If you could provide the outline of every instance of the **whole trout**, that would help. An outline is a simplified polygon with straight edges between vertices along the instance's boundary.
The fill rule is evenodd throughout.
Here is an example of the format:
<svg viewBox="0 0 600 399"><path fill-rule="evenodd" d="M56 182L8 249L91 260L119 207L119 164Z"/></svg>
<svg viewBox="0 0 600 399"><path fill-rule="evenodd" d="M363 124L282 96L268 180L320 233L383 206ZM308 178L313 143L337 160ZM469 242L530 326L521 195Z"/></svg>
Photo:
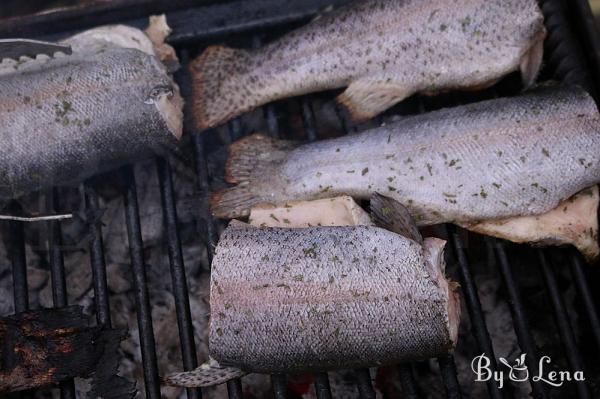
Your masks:
<svg viewBox="0 0 600 399"><path fill-rule="evenodd" d="M16 198L26 193L54 185L76 182L90 176L140 159L151 154L175 148L181 134L182 102L175 84L160 61L155 56L133 48L122 47L86 34L77 36L66 42L73 45L73 55L54 58L37 58L14 64L0 63L0 199ZM140 30L122 27L119 34L122 40L133 38L138 44L142 39L149 43L146 47L152 52L152 45Z"/></svg>
<svg viewBox="0 0 600 399"><path fill-rule="evenodd" d="M287 201L326 198L345 194L360 199L367 199L375 192L389 196L405 205L420 226L449 222L464 225L523 216L541 215L556 208L559 203L600 181L600 116L593 99L581 89L572 87L545 87L517 97L496 99L405 118L395 123L354 135L302 145L255 135L242 139L231 146L226 169L228 181L238 186L213 194L212 213L223 218L246 216L253 205L260 203L283 203ZM586 229L585 234L595 234Z"/></svg>
<svg viewBox="0 0 600 399"><path fill-rule="evenodd" d="M217 46L210 46L191 66L194 93L193 108L198 128L213 127L254 108L272 101L317 91L347 87L346 91L337 100L345 106L357 122L374 116L415 93L431 94L454 89L477 89L489 86L508 73L520 70L525 85L530 85L535 79L541 66L545 31L542 14L535 0L368 0L355 2L330 13L262 48L255 50L240 50Z"/></svg>
<svg viewBox="0 0 600 399"><path fill-rule="evenodd" d="M258 228L233 221L221 236L212 265L210 298L211 314L209 337L210 355L222 366L235 367L245 372L282 373L389 365L411 360L424 359L448 353L456 344L460 309L458 297L444 276L444 241L436 238L409 238L381 228L370 226L291 228ZM166 381L172 385L199 386L209 370L171 375Z"/></svg>

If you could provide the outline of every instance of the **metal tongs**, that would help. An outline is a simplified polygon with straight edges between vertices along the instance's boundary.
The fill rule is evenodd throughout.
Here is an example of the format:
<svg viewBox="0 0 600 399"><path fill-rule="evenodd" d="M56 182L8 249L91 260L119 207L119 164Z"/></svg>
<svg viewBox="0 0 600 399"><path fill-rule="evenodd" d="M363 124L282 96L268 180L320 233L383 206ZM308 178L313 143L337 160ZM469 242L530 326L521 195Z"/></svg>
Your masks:
<svg viewBox="0 0 600 399"><path fill-rule="evenodd" d="M18 61L20 57L25 56L33 58L40 54L44 54L52 57L55 53L60 52L64 53L68 55L72 54L72 50L70 46L45 41L17 38L19 39L0 39L0 61L5 58L17 60Z"/></svg>

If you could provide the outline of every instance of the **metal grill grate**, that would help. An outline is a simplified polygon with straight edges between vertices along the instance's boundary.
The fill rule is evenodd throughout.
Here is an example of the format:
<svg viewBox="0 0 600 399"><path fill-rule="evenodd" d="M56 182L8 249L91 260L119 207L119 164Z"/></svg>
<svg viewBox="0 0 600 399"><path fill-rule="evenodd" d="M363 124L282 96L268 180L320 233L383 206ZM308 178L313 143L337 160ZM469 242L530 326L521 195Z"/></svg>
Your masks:
<svg viewBox="0 0 600 399"><path fill-rule="evenodd" d="M278 0L260 0L253 2L226 2L215 5L175 11L167 15L174 32L170 40L177 47L182 64L186 66L196 45L226 34L253 31L252 46L260 43L260 33L265 29L306 19L327 4L338 5L349 1L305 0L288 5ZM588 5L582 0L570 3L569 9L560 0L547 0L542 3L549 35L546 44L546 76L582 85L595 94L598 90L600 74L591 72L598 64L600 49L587 47L598 42L594 39L584 39L593 33L588 20L582 27L586 32L577 32L569 22L574 14L590 19ZM146 397L150 399L160 399L159 376L150 305L144 260L140 217L133 169L129 165L117 173L125 205L127 230L143 364ZM165 235L173 294L175 301L183 365L186 370L195 368L198 364L195 347L186 276L177 222L177 213L171 168L167 160L157 159ZM461 289L479 351L489 356L493 370L498 367L464 240L468 233L452 226L444 226L450 244L451 272L461 284ZM535 373L538 366L538 358L519 286L519 273L511 265L512 252L507 244L496 239L486 239L486 244L492 246L499 274L509 297L509 304L520 349L528 354L528 367ZM89 248L97 323L111 326L107 284L107 276L98 196L92 183L86 183L83 191L91 240ZM552 265L546 250L535 250L540 270L568 363L572 370L583 370L581 351L574 336ZM205 224L204 242L210 264L217 239L217 229L208 209L211 178L207 162L207 139L213 132L197 132L187 125L185 134L191 137L200 195L200 216ZM10 224L9 256L12 267L15 312L28 309L28 294L24 236L25 225L19 222L5 222ZM569 252L569 269L598 349L600 349L600 323L588 282L589 271L575 250L563 250ZM49 258L54 306L61 307L67 304L65 275L61 249L61 222L49 222ZM36 19L16 29L14 24L0 25L0 36L10 36L13 31L25 36L37 33L55 34L56 14L47 20ZM447 398L461 398L454 357L450 355L437 359ZM309 96L298 100L306 138L311 141L318 139L317 122ZM419 397L412 364L399 365L400 381L406 398ZM276 137L284 136L280 123L283 116L273 104L263 108L270 135ZM375 393L368 368L355 371L357 388L361 398L375 398ZM332 398L332 394L327 373L316 373L314 386L318 399ZM271 380L275 398L286 398L286 375L272 375ZM246 130L239 119L229 123L230 141L243 136ZM127 22L139 26L143 25L142 20L128 20L131 14L110 12L110 22ZM239 379L227 384L230 399L242 398L244 393ZM176 75L184 96L189 96L189 77L184 68ZM546 385L533 382L533 397L550 398ZM73 382L60 385L61 398L75 398ZM587 383L576 383L577 397L590 399L591 391ZM500 399L503 395L493 380L487 386L490 397ZM67 30L81 27L82 22L69 15L68 23L61 28ZM358 130L340 112L341 123L346 133ZM55 190L47 210L58 209L60 199ZM422 113L430 108L423 99L416 99L416 109ZM203 395L199 389L187 389L187 398L199 398ZM85 25L109 22L87 15ZM461 102L455 95L442 100L445 106Z"/></svg>

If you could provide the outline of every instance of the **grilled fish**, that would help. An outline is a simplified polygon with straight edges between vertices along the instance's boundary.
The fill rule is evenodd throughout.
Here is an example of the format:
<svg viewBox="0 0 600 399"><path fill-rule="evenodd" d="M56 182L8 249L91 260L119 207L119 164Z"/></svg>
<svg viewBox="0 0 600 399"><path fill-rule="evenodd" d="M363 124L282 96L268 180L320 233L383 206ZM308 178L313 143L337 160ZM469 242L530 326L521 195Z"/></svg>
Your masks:
<svg viewBox="0 0 600 399"><path fill-rule="evenodd" d="M580 191L597 184L600 174L600 117L593 99L581 89L573 87L542 87L521 96L487 101L405 118L397 122L356 135L302 145L274 140L260 135L250 136L232 144L226 169L228 181L238 186L213 194L212 203L213 214L224 218L245 216L253 205L260 203L283 203L289 200L302 200L347 195L360 199L368 199L372 192L379 192L392 197L407 207L420 226L450 222L467 226L494 220L544 214Z"/></svg>
<svg viewBox="0 0 600 399"><path fill-rule="evenodd" d="M147 52L115 44L113 40L100 39L93 34L82 34L65 41L73 47L73 55L52 58L40 57L15 63L0 63L0 199L15 198L32 191L53 185L74 182L154 153L174 149L182 130L182 102L175 84L159 60L153 55L146 53L152 51L152 43L137 29L121 27L115 35Z"/></svg>
<svg viewBox="0 0 600 399"><path fill-rule="evenodd" d="M435 238L422 239L417 233L404 236L373 226L312 227L308 228L258 228L234 221L224 232L216 250L211 277L211 323L209 335L210 352L223 371L235 367L246 372L296 372L383 365L436 356L446 353L456 345L460 309L458 297L452 290L454 284L445 280L443 250L446 242ZM169 384L188 386L211 385L207 377L212 372L206 367L193 372L176 374L166 379ZM392 216L394 211L378 207L376 220ZM378 201L388 205L390 200L382 197ZM394 227L390 220L386 227Z"/></svg>
<svg viewBox="0 0 600 399"><path fill-rule="evenodd" d="M435 0L429 1L407 0L369 0L358 1L334 11L258 50L244 50L215 46L209 47L191 66L194 93L193 110L199 128L213 127L247 111L271 101L317 91L348 87L337 99L357 122L368 119L415 93L432 94L453 89L477 89L489 86L508 73L520 70L525 84L530 85L535 79L541 66L545 31L542 14L535 0Z"/></svg>

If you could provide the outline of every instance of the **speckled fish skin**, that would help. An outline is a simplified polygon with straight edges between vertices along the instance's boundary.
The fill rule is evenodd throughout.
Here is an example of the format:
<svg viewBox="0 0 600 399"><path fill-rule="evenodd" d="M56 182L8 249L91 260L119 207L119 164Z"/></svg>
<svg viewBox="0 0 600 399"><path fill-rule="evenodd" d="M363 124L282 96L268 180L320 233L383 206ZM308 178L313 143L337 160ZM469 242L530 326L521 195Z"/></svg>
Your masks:
<svg viewBox="0 0 600 399"><path fill-rule="evenodd" d="M77 52L72 55L49 59L30 60L18 65L0 70L0 199L14 198L48 186L81 181L85 178L162 151L175 148L180 131L174 131L156 105L174 93L174 83L156 58L137 50L109 46L97 52Z"/></svg>
<svg viewBox="0 0 600 399"><path fill-rule="evenodd" d="M357 2L334 11L258 50L236 50L220 46L209 47L191 66L194 82L194 112L199 128L213 127L235 116L271 101L317 91L349 87L337 100L346 106L355 120L360 121L374 116L414 93L433 93L455 89L472 89L489 86L506 74L521 69L526 86L533 82L541 65L545 32L542 14L534 0L371 0Z"/></svg>
<svg viewBox="0 0 600 399"><path fill-rule="evenodd" d="M249 372L295 372L383 365L438 356L449 352L456 343L459 311L458 301L442 274L444 240L428 239L423 246L409 239L386 230L370 226L323 227L298 229L258 228L234 221L224 232L216 249L211 275L211 317L209 337L210 354L222 365L233 366Z"/></svg>
<svg viewBox="0 0 600 399"><path fill-rule="evenodd" d="M229 182L238 183L236 187L216 193L212 199L213 213L219 217L235 217L247 215L250 207L256 203L281 203L287 200L301 200L346 195L366 200L374 191L391 197L405 206L420 225L454 222L461 223L540 214L555 208L559 202L598 182L600 177L600 118L594 100L581 89L573 87L545 87L517 97L496 99L405 118L397 122L355 135L302 145L290 151L291 144L253 135L231 145L227 169Z"/></svg>

